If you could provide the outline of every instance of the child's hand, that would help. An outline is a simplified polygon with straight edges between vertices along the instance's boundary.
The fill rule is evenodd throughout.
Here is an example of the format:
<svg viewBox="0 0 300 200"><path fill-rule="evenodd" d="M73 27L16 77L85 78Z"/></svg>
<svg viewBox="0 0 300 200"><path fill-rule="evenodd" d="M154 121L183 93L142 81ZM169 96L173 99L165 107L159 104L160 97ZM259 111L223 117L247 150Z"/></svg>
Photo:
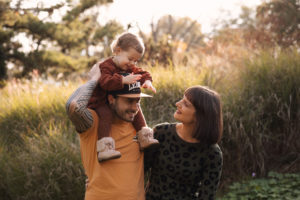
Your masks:
<svg viewBox="0 0 300 200"><path fill-rule="evenodd" d="M146 80L142 86L142 88L146 88L152 90L153 93L156 93L156 89L155 88L152 84L153 83L149 80Z"/></svg>
<svg viewBox="0 0 300 200"><path fill-rule="evenodd" d="M122 82L124 84L130 84L134 83L139 80L141 79L142 75L138 74L135 74L131 73L130 75L124 76L123 75Z"/></svg>

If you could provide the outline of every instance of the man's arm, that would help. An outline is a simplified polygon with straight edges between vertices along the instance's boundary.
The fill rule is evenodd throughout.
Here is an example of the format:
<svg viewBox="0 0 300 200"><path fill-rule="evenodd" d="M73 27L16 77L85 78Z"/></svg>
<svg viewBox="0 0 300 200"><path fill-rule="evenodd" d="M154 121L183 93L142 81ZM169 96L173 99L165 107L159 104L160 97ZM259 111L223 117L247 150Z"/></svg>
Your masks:
<svg viewBox="0 0 300 200"><path fill-rule="evenodd" d="M90 74L91 78L88 82L78 88L70 97L67 101L66 106L66 110L68 115L70 119L74 125L78 133L82 133L89 129L92 125L93 123L93 119L92 114L88 108L87 109L88 102L93 92L93 91L97 85L100 75L100 71L98 65L94 65L89 74Z"/></svg>

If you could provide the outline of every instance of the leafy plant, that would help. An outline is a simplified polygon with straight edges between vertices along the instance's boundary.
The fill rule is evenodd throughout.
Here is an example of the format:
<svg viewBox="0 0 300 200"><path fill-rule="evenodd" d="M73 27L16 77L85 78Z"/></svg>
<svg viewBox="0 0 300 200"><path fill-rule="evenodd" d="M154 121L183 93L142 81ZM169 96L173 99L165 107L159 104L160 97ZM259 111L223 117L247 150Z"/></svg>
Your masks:
<svg viewBox="0 0 300 200"><path fill-rule="evenodd" d="M300 174L281 174L274 172L269 172L267 177L262 179L255 179L239 182L233 183L229 188L229 192L225 195L218 199L227 200L234 200L238 199L243 200L279 200L277 199L286 200L291 200L300 199Z"/></svg>

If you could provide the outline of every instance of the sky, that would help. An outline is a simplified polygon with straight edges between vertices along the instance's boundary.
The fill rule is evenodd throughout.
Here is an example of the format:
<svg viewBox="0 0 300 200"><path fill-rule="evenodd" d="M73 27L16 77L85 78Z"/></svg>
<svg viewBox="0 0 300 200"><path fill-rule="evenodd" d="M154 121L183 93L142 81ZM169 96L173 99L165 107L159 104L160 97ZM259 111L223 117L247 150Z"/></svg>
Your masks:
<svg viewBox="0 0 300 200"><path fill-rule="evenodd" d="M190 17L190 18L198 21L202 26L202 32L207 33L212 32L213 24L217 19L224 19L228 18L228 15L232 17L237 17L241 11L241 6L244 5L250 7L255 7L260 4L261 4L262 0L193 0L114 0L113 4L108 4L108 6L102 6L100 9L99 23L104 24L109 20L114 19L126 27L130 23L133 25L137 25L141 28L143 32L150 32L150 25L151 21L156 22L162 16L170 14L177 17ZM45 5L53 5L59 2L63 2L65 0L34 0L36 1L28 0L24 0L23 6L28 7L34 7L42 2ZM60 13L54 13L54 18L59 18ZM66 12L63 10L59 12Z"/></svg>
<svg viewBox="0 0 300 200"><path fill-rule="evenodd" d="M100 24L104 24L109 20L115 19L126 28L129 23L135 27L138 26L145 33L150 33L150 21L157 22L160 17L170 14L175 17L189 17L194 20L196 20L202 25L202 33L210 33L213 29L213 24L216 20L225 19L229 17L238 17L241 11L241 6L244 5L250 7L255 7L260 4L261 4L262 0L189 0L114 0L114 2L105 6L101 6L99 12L99 17L98 19ZM30 8L43 5L47 7L66 0L24 0L22 7L26 8ZM24 44L23 48L25 52L30 51L36 44L31 42L24 34L16 38L17 41L21 37ZM54 12L52 16L52 21L58 21L66 11L66 7L62 9ZM12 4L16 4L17 0L12 0ZM130 31L138 31L138 28L134 28ZM44 16L38 16L42 18Z"/></svg>
<svg viewBox="0 0 300 200"><path fill-rule="evenodd" d="M244 5L250 7L255 7L260 4L261 4L262 0L192 0L114 0L114 3L106 7L101 8L100 20L105 21L111 19L115 19L125 26L129 23L136 24L145 32L150 31L150 24L152 20L155 22L162 16L169 14L179 17L189 17L198 21L202 26L202 33L209 33L212 29L216 19L224 18L229 16L237 18L241 11L241 6Z"/></svg>

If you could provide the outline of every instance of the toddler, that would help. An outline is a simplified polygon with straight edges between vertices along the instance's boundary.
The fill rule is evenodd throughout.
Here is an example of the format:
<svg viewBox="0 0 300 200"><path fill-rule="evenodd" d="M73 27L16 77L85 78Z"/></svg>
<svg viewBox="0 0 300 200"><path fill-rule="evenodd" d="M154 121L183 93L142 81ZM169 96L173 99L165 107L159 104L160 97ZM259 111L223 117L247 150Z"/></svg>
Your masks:
<svg viewBox="0 0 300 200"><path fill-rule="evenodd" d="M134 34L126 32L118 37L111 45L113 56L108 58L99 64L101 75L99 81L99 83L93 92L92 96L89 101L88 107L95 110L99 118L98 136L97 147L98 161L101 162L107 160L118 158L122 155L120 152L115 150L114 140L110 136L110 132L112 120L112 114L108 104L106 98L108 92L122 89L125 84L132 84L138 81L141 83L141 87L149 89L156 93L156 89L152 86L152 78L149 72L143 70L136 66L137 61L144 55L144 45L141 39ZM134 117L133 125L137 132L141 130L143 127L147 127L142 111L139 108L138 114ZM143 139L142 135L136 139L143 141L144 142L139 142L141 150L148 147L159 144L157 140L152 138L147 140ZM130 74L125 76L122 73ZM145 145L145 141L147 141Z"/></svg>

